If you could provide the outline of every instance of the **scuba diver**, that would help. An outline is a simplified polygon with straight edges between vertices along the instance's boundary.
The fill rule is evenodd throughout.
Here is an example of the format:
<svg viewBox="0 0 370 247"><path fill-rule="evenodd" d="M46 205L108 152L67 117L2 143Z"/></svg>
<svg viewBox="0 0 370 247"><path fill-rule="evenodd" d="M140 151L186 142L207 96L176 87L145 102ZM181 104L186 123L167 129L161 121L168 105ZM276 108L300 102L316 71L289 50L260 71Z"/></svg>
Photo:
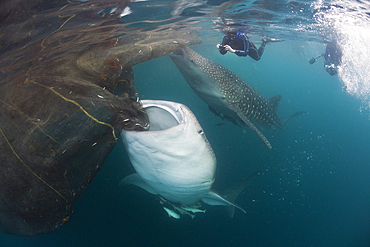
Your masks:
<svg viewBox="0 0 370 247"><path fill-rule="evenodd" d="M255 60L259 61L264 51L265 45L270 42L280 42L284 40L272 38L265 36L262 37L262 42L261 46L257 49L255 45L251 42L244 32L228 31L224 37L221 45L219 44L216 45L217 48L222 55L226 54L228 50L229 51L239 56L246 56L248 55Z"/></svg>
<svg viewBox="0 0 370 247"><path fill-rule="evenodd" d="M323 56L325 61L324 63L324 67L327 72L332 76L338 73L338 68L341 64L342 60L342 50L338 44L337 42L332 42L327 45L325 54L321 54L318 56L313 58L308 62L311 64L315 63L317 59Z"/></svg>

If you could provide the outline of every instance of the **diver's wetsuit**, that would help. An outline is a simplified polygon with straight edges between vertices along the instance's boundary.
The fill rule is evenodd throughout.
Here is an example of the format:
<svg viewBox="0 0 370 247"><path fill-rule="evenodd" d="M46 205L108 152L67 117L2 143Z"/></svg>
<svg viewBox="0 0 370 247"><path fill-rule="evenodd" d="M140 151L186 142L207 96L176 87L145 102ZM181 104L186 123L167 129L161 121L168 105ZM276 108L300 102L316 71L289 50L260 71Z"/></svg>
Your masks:
<svg viewBox="0 0 370 247"><path fill-rule="evenodd" d="M239 56L245 56L249 55L252 58L257 61L261 59L262 54L263 54L266 43L262 41L262 43L258 50L257 49L255 45L251 42L249 40L247 36L243 33L239 32L236 36L232 35L228 35L224 36L221 46L229 45L232 48L236 50L235 54ZM227 53L228 52L224 49L219 49L220 53L223 55Z"/></svg>
<svg viewBox="0 0 370 247"><path fill-rule="evenodd" d="M334 75L337 74L337 69L339 65L340 67L342 60L342 51L340 47L337 42L332 42L327 45L325 54L324 55L324 61L325 59L324 67L326 70L330 75Z"/></svg>
<svg viewBox="0 0 370 247"><path fill-rule="evenodd" d="M336 75L338 72L338 67L341 65L342 61L342 50L338 43L336 42L332 42L327 45L326 49L325 54L320 54L320 55L309 60L309 64L314 64L318 58L323 57L324 59L324 67L327 72L332 76Z"/></svg>

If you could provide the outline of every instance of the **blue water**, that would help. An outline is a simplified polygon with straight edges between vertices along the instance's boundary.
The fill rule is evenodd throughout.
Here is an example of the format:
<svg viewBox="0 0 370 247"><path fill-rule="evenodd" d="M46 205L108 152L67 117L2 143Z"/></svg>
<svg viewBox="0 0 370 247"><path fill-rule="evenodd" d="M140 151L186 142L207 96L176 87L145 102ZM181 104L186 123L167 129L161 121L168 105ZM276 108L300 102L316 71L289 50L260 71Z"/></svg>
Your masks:
<svg viewBox="0 0 370 247"><path fill-rule="evenodd" d="M336 76L331 76L324 70L322 59L310 66L308 60L325 50L325 44L320 40L323 33L319 30L313 34L308 29L291 34L285 42L268 44L261 60L257 62L248 57L242 58L229 53L222 57L214 46L222 41L222 34L216 30L206 28L200 32L202 43L191 47L203 56L224 66L236 73L267 98L280 93L283 97L277 113L284 119L296 111L306 111L307 114L290 119L283 130L274 131L267 128L260 128L272 145L272 150L267 149L255 133L245 126L241 128L223 120L209 111L207 106L190 88L168 56L157 58L134 66L135 82L141 99L161 99L179 102L188 106L197 117L217 157L218 164L214 189L220 191L240 180L258 171L263 171L238 198L237 202L247 213L236 211L234 218L229 218L222 207L208 206L205 214L199 214L193 219L185 216L178 220L169 217L155 197L136 187L118 187L120 179L134 172L123 146L119 141L94 180L83 195L74 205L74 215L66 225L54 232L38 237L24 238L0 234L0 246L149 246L370 246L370 115L366 94L349 92L348 87L352 86L362 90L366 89L366 82L354 83L346 77L345 70ZM249 36L258 45L261 36L259 31L264 26L254 26L255 32ZM280 26L284 30L280 33L276 27L266 30L280 38L291 26ZM303 15L312 18L314 11L308 6ZM368 78L365 70L359 79ZM203 26L213 26L209 22L204 21ZM308 20L306 28L314 21ZM282 12L278 17L291 12ZM219 122L226 125L216 126ZM368 49L364 43L362 49ZM366 55L370 51L362 50Z"/></svg>

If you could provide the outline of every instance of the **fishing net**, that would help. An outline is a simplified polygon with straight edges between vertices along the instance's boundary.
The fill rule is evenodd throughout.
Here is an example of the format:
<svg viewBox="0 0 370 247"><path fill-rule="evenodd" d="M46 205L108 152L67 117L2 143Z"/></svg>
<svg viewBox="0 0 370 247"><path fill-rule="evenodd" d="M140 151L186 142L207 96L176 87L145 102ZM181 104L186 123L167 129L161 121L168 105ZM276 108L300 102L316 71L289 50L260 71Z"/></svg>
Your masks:
<svg viewBox="0 0 370 247"><path fill-rule="evenodd" d="M112 2L105 0L81 2L35 1L4 1L0 2L0 165L0 229L3 233L24 236L37 235L53 231L67 222L72 215L72 205L81 195L99 170L115 144L122 129L133 130L145 130L148 126L148 118L139 103L138 94L135 88L131 66L144 61L167 54L179 48L180 45L189 45L200 41L193 31L174 22L156 27L132 27L118 19L115 14L107 15L102 10L117 7L123 10L129 1Z"/></svg>

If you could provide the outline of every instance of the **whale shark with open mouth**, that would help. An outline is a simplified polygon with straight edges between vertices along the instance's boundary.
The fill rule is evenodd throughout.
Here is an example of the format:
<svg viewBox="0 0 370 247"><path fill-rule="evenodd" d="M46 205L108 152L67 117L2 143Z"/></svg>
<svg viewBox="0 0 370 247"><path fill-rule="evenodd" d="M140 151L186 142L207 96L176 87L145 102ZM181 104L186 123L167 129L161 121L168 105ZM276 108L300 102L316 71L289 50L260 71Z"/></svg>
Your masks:
<svg viewBox="0 0 370 247"><path fill-rule="evenodd" d="M210 60L205 58L188 47L182 49L171 53L170 56L173 61L185 79L197 95L210 106L210 108L228 118L240 123L244 123L249 126L252 130L256 132L268 148L273 148L267 139L250 120L253 120L267 127L284 129L283 124L277 114L277 109L282 97L278 95L268 99L264 98L260 93L231 71L220 65Z"/></svg>
<svg viewBox="0 0 370 247"><path fill-rule="evenodd" d="M212 205L219 205L235 207L245 212L241 207L234 203L235 198L245 188L246 184L226 193L227 199L211 189L215 180L216 164L216 158L211 146L207 139L203 130L193 113L184 105L175 102L152 100L141 100L142 106L149 118L150 126L148 131L121 131L121 137L131 162L136 172L126 177L121 181L119 185L133 184L157 196L164 202L172 206L177 212L191 215L195 212L205 212L198 209L199 201ZM168 208L164 208L169 215L177 219L179 215Z"/></svg>

